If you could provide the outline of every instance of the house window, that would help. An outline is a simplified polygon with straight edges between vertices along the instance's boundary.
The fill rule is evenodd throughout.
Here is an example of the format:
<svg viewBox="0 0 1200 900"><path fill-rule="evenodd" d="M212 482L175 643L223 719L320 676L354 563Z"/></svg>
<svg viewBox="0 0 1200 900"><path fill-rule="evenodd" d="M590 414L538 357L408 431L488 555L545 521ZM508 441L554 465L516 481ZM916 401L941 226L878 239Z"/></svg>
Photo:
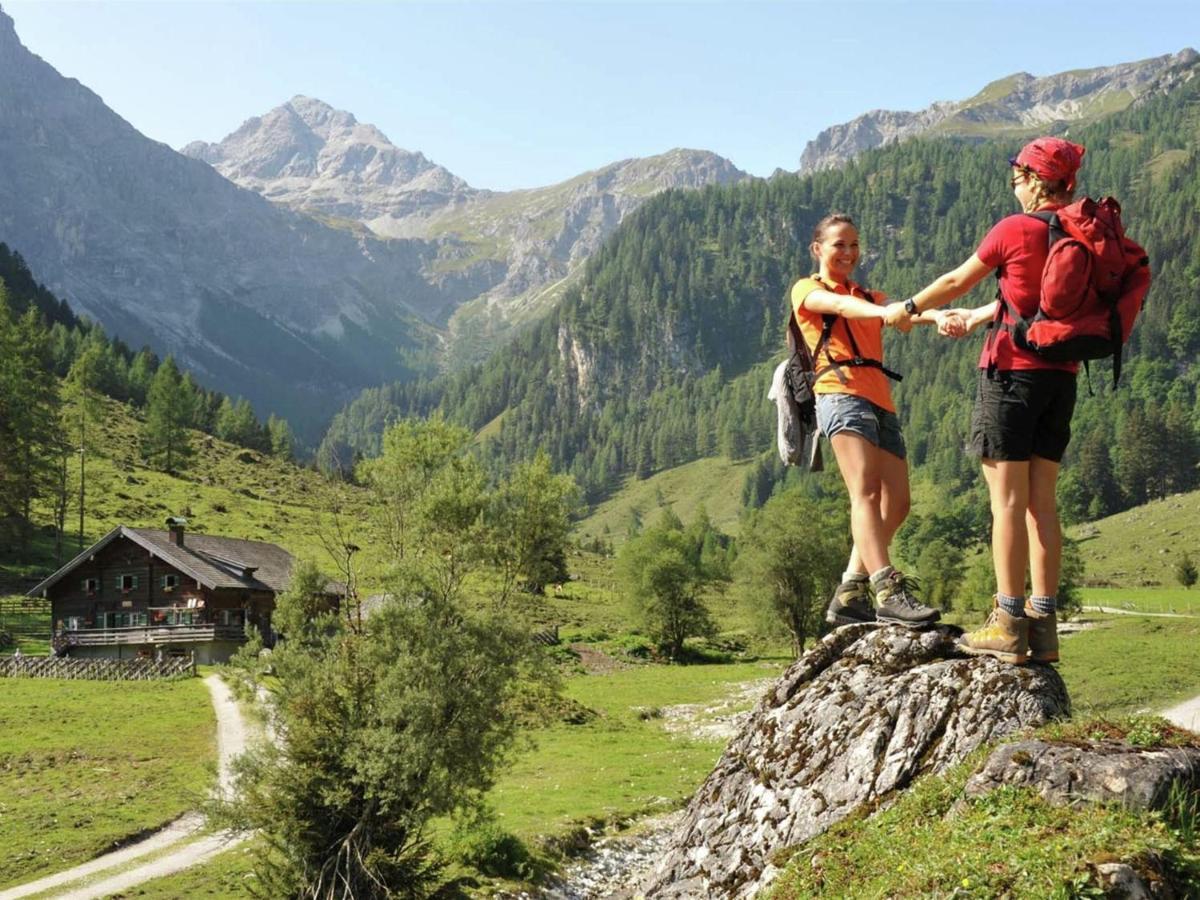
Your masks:
<svg viewBox="0 0 1200 900"><path fill-rule="evenodd" d="M89 595L94 595L100 590L100 579L97 577L89 577L82 580L82 588L85 593Z"/></svg>
<svg viewBox="0 0 1200 900"><path fill-rule="evenodd" d="M147 625L147 614L143 612L108 612L103 615L104 627L109 628L123 628L143 626Z"/></svg>
<svg viewBox="0 0 1200 900"><path fill-rule="evenodd" d="M71 631L75 631L80 630L83 626L83 618L80 616L68 616L66 620L66 630Z"/></svg>
<svg viewBox="0 0 1200 900"><path fill-rule="evenodd" d="M136 589L138 585L138 576L133 574L122 574L117 577L117 588L123 592L127 592Z"/></svg>
<svg viewBox="0 0 1200 900"><path fill-rule="evenodd" d="M164 592L171 592L178 586L179 578L177 574L167 574L162 576L162 580L161 584Z"/></svg>
<svg viewBox="0 0 1200 900"><path fill-rule="evenodd" d="M219 614L219 624L226 626L233 626L242 627L245 623L245 612L240 609L222 609Z"/></svg>

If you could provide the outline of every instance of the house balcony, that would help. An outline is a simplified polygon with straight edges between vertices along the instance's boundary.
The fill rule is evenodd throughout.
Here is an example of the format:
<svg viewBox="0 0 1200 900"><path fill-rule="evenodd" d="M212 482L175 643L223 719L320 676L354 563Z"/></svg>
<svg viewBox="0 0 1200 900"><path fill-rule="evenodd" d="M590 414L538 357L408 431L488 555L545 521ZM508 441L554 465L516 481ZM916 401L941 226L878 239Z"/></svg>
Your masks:
<svg viewBox="0 0 1200 900"><path fill-rule="evenodd" d="M216 641L242 643L247 639L244 628L238 625L194 624L190 625L162 625L104 628L89 628L74 630L61 630L54 633L53 644L55 648L130 645L168 645L186 643L203 643Z"/></svg>

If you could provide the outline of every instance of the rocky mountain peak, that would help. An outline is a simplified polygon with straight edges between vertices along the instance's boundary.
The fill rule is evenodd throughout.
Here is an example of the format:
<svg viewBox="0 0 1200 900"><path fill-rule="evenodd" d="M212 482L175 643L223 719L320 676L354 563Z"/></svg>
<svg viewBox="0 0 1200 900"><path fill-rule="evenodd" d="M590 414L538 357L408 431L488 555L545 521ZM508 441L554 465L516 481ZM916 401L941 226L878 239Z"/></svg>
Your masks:
<svg viewBox="0 0 1200 900"><path fill-rule="evenodd" d="M389 216L424 215L475 194L467 183L420 154L395 146L379 128L359 122L354 115L315 98L299 95L263 115L251 118L217 144L194 142L181 149L184 154L207 162L227 178L278 203L319 216L368 222Z"/></svg>
<svg viewBox="0 0 1200 900"><path fill-rule="evenodd" d="M1180 67L1196 67L1197 52L1189 48L1174 54L1118 65L1068 71L1040 78L1023 71L992 82L968 100L939 102L919 111L873 110L847 123L825 129L805 147L799 163L801 174L839 166L868 149L928 133L977 139L992 137L1028 137L1039 131L1060 129L1069 124L1086 124L1130 106L1141 97L1155 90L1164 78L1176 77Z"/></svg>
<svg viewBox="0 0 1200 900"><path fill-rule="evenodd" d="M12 60L18 52L23 53L27 52L23 46L17 34L14 21L4 10L0 5L0 65L4 65Z"/></svg>

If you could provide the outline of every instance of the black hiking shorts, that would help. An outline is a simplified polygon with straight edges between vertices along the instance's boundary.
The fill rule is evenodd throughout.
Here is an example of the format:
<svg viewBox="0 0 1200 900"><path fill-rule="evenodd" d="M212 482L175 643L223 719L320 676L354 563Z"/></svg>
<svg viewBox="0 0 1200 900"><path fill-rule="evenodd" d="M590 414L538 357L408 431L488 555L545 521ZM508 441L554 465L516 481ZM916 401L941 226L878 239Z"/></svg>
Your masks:
<svg viewBox="0 0 1200 900"><path fill-rule="evenodd" d="M971 428L971 451L982 458L1000 461L1028 461L1033 455L1060 463L1070 438L1070 426L1076 399L1076 373L1059 370L1033 370L999 371L989 378L986 370L980 370Z"/></svg>

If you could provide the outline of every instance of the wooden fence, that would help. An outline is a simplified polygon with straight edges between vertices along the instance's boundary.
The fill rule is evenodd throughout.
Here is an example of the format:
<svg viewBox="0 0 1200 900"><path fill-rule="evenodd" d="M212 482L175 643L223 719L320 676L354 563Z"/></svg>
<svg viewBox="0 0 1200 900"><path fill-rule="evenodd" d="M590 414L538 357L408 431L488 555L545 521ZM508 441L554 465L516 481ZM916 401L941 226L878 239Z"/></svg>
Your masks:
<svg viewBox="0 0 1200 900"><path fill-rule="evenodd" d="M99 681L172 679L195 676L194 654L187 657L168 658L161 660L138 658L125 660L103 659L87 659L47 656L0 656L0 677L44 678Z"/></svg>
<svg viewBox="0 0 1200 900"><path fill-rule="evenodd" d="M10 596L6 597L0 596L0 623L8 616L26 618L44 616L48 621L51 613L51 604L49 600L44 598L31 598L19 596Z"/></svg>

